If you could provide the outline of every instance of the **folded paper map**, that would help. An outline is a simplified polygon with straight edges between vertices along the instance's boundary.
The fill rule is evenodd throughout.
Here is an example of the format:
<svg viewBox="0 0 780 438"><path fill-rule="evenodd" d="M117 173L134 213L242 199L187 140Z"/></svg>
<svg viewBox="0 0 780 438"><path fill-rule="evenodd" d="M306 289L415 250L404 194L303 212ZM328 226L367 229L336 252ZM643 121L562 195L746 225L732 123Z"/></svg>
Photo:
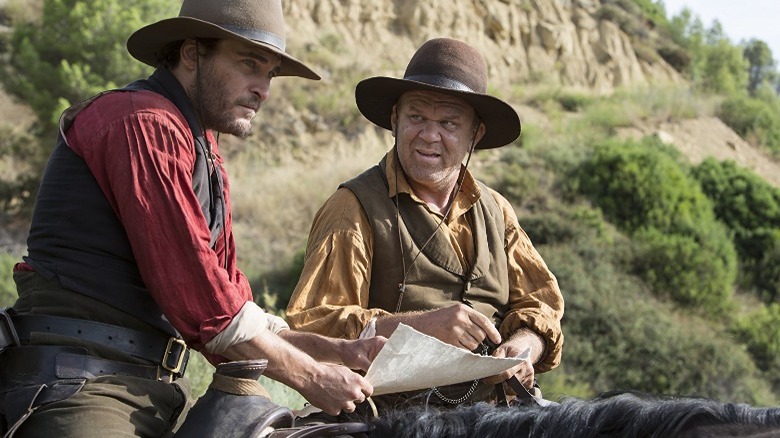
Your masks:
<svg viewBox="0 0 780 438"><path fill-rule="evenodd" d="M478 355L445 343L433 337L423 334L404 324L399 324L371 365L365 377L373 386L375 395L417 390L470 381L496 375L526 360L529 354L528 349L518 358L499 358Z"/></svg>

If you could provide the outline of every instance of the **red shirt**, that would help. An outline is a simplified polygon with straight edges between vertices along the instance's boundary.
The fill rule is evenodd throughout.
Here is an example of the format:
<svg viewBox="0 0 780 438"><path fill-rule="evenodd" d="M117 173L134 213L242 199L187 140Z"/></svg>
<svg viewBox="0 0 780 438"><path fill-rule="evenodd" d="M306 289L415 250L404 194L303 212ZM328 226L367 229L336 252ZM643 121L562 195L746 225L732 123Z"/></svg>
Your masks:
<svg viewBox="0 0 780 438"><path fill-rule="evenodd" d="M193 188L192 174L196 158L193 135L183 116L173 103L152 91L111 93L98 99L79 114L65 136L73 151L84 159L125 229L145 285L169 321L192 347L199 349L227 326L245 303L253 299L248 280L237 267L228 179L213 134L209 131L207 135L224 181L224 198L226 203L224 236L219 238L214 248L210 248L210 231Z"/></svg>

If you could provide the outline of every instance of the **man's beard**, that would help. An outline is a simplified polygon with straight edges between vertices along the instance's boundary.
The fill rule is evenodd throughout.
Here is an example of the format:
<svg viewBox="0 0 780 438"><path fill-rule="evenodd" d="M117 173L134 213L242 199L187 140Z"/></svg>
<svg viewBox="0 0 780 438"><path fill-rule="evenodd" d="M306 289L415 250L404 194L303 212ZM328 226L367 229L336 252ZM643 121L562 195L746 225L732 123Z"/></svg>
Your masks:
<svg viewBox="0 0 780 438"><path fill-rule="evenodd" d="M234 102L228 101L228 93L224 81L220 80L214 68L213 61L208 59L200 64L200 71L198 79L192 86L189 93L192 98L195 109L200 115L204 128L245 138L251 134L251 121L233 116L230 110L239 104L258 109L261 105L261 101L253 95L240 98Z"/></svg>

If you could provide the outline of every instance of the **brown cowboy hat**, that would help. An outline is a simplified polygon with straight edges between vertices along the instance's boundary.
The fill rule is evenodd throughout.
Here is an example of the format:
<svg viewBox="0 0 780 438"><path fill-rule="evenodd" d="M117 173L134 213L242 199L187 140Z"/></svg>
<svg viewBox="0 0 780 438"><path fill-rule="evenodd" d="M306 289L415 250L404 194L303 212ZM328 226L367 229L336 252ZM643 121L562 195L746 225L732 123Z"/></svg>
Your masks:
<svg viewBox="0 0 780 438"><path fill-rule="evenodd" d="M456 96L472 106L480 119L486 126L486 133L476 146L477 149L487 149L503 146L513 141L520 135L521 127L518 115L510 105L495 97L486 94L487 84L487 67L483 57L477 50L464 42L447 38L437 38L425 42L415 53L409 63L402 79L387 77L373 77L362 80L357 86L355 92L357 106L363 115L378 126L390 130L392 107L403 93L413 90L428 90L442 92Z"/></svg>
<svg viewBox="0 0 780 438"><path fill-rule="evenodd" d="M285 29L282 11L281 0L184 0L178 17L165 19L146 26L133 33L127 41L127 48L131 55L140 61L152 66L157 67L159 51L168 44L189 38L228 38L241 40L258 46L280 55L282 59L280 76L298 76L319 81L319 76L302 63L285 52Z"/></svg>

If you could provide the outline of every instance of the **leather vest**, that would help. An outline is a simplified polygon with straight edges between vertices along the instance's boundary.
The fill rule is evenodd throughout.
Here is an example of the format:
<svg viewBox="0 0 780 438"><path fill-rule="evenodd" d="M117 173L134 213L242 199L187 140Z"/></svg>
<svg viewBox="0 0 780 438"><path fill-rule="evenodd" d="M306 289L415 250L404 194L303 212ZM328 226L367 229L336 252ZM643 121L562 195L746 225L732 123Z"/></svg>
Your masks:
<svg viewBox="0 0 780 438"><path fill-rule="evenodd" d="M504 248L505 227L502 212L485 185L478 181L483 195L467 213L473 230L476 260L470 262L470 269L465 271L445 232L437 228L438 222L423 206L413 201L408 193L397 194L400 213L400 238L397 227L395 199L388 196L388 184L385 170L386 158L379 163L341 186L352 190L360 202L370 221L374 239L374 247L369 294L369 307L395 312L399 297L399 286L404 276L404 264L408 272L405 290L400 308L401 312L437 309L461 302L466 302L498 324L508 309L508 275L507 258ZM433 233L432 238L412 266L412 260Z"/></svg>
<svg viewBox="0 0 780 438"><path fill-rule="evenodd" d="M225 212L222 175L219 171L209 172L207 145L193 108L182 86L169 71L160 69L147 79L134 82L122 89L107 91L75 105L64 112L60 122L60 132L53 152L46 166L37 197L28 240L28 256L23 259L46 279L58 279L62 287L104 302L172 335L177 333L164 317L162 311L146 289L124 228L83 159L69 148L64 134L78 113L104 94L114 92L153 91L173 102L185 117L193 133L196 158L193 174L193 187L210 228L212 248L223 229Z"/></svg>

